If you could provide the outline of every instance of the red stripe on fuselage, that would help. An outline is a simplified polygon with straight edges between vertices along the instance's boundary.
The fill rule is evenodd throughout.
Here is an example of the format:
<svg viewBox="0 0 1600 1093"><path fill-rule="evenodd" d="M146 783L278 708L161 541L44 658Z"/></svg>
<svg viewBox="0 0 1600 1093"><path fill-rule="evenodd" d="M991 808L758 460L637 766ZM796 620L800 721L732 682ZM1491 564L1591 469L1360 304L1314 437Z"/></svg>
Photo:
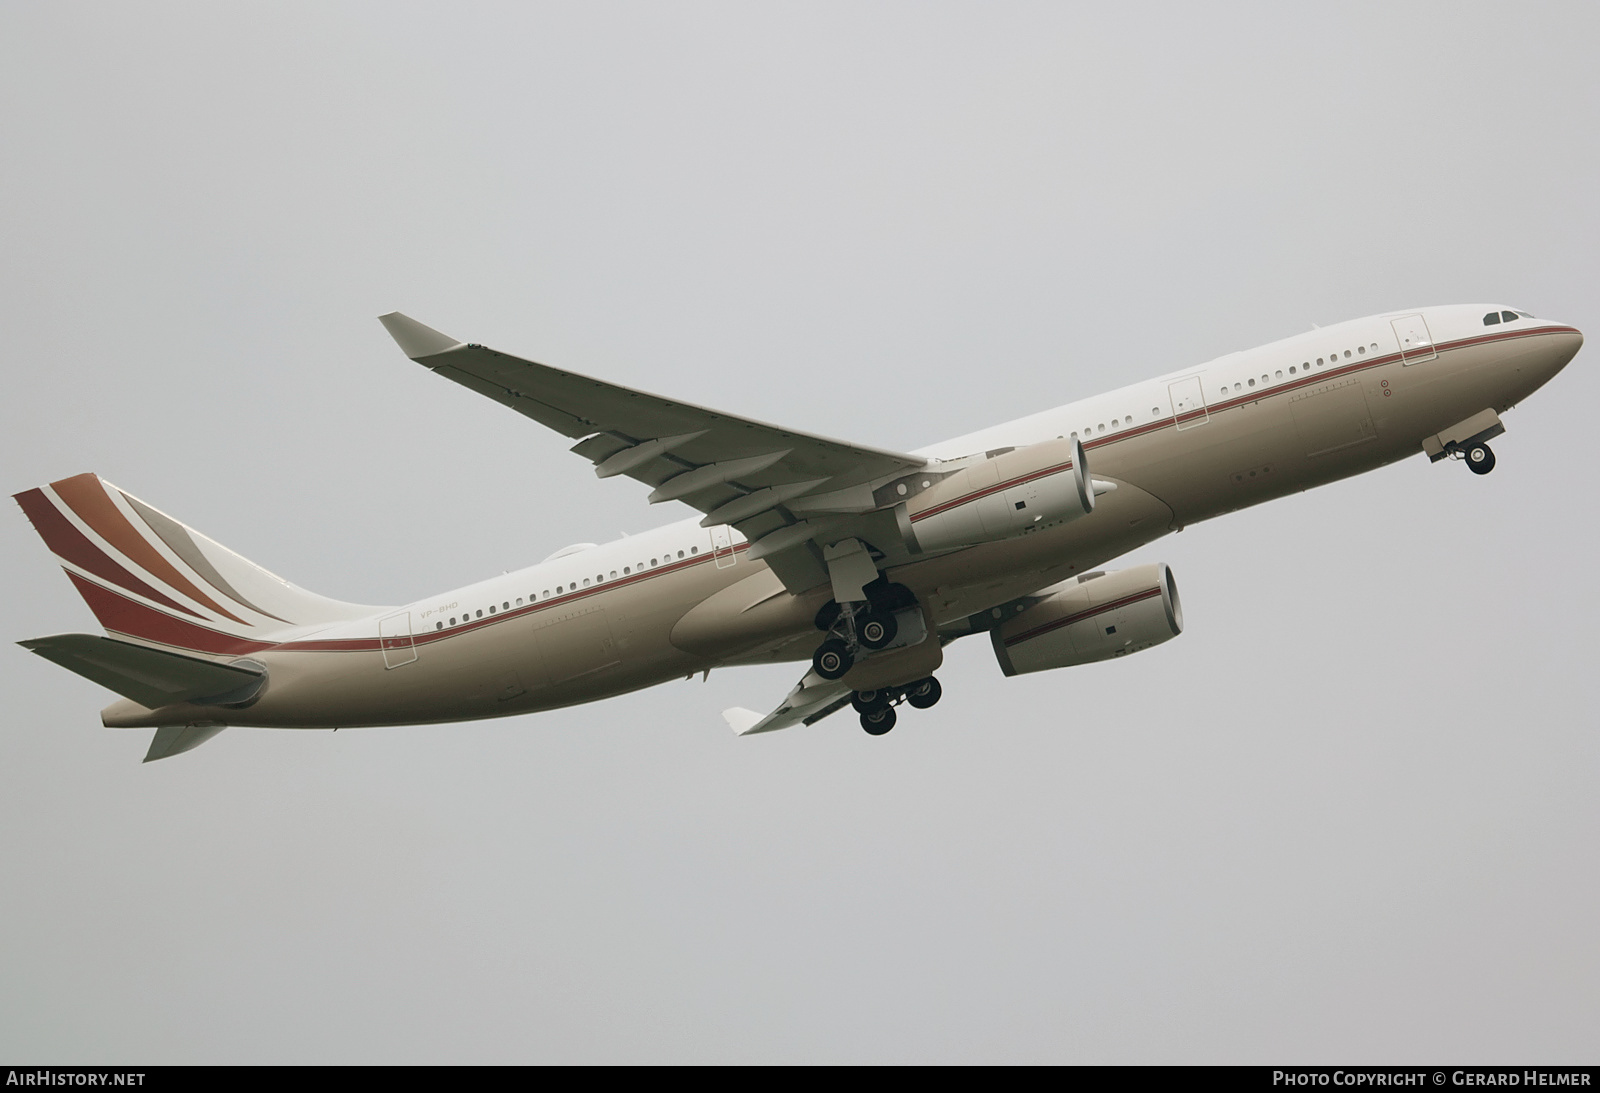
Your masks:
<svg viewBox="0 0 1600 1093"><path fill-rule="evenodd" d="M1170 419L1164 419L1093 440L1082 439L1084 449L1097 448L1207 418L1225 410L1236 408L1286 392L1296 391L1369 369L1405 361L1403 353L1395 352L1383 356L1355 361L1273 386L1249 392ZM1551 334L1580 333L1575 327L1555 326L1515 331L1504 331L1446 342L1433 347L1437 354L1482 344ZM1418 356L1423 352L1419 350L1411 355Z"/></svg>
<svg viewBox="0 0 1600 1093"><path fill-rule="evenodd" d="M714 552L688 558L651 570L628 575L605 583L525 605L508 609L490 616L460 623L441 630L414 632L412 636L413 643L419 645L435 643L472 631L566 605L628 585L632 585L714 561L718 555ZM381 649L380 639L376 637L364 638L307 639L283 643L275 648L284 651L375 651ZM733 544L729 553L736 554L748 549L749 543Z"/></svg>

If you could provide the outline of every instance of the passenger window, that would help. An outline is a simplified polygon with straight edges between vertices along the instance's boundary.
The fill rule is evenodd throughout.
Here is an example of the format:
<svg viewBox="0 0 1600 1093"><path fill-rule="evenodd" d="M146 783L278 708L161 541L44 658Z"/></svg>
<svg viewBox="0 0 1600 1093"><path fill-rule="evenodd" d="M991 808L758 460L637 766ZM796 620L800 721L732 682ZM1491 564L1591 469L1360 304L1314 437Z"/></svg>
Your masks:
<svg viewBox="0 0 1600 1093"><path fill-rule="evenodd" d="M1252 378L1248 380L1248 386L1252 388L1256 387L1256 379Z"/></svg>
<svg viewBox="0 0 1600 1093"><path fill-rule="evenodd" d="M616 579L618 575L616 571L610 571L610 579Z"/></svg>
<svg viewBox="0 0 1600 1093"><path fill-rule="evenodd" d="M450 617L449 621L449 625L454 626L456 623L456 617Z"/></svg>
<svg viewBox="0 0 1600 1093"><path fill-rule="evenodd" d="M476 612L476 617L481 618L483 617L483 610L479 608Z"/></svg>
<svg viewBox="0 0 1600 1093"><path fill-rule="evenodd" d="M583 587L588 587L591 583L588 578L584 578L582 582Z"/></svg>
<svg viewBox="0 0 1600 1093"><path fill-rule="evenodd" d="M496 608L492 604L488 610L490 615L496 614Z"/></svg>
<svg viewBox="0 0 1600 1093"><path fill-rule="evenodd" d="M1233 389L1237 392L1242 390L1242 385L1236 382Z"/></svg>
<svg viewBox="0 0 1600 1093"><path fill-rule="evenodd" d="M690 554L698 554L698 547L690 547Z"/></svg>
<svg viewBox="0 0 1600 1093"><path fill-rule="evenodd" d="M1351 351L1345 350L1343 354L1344 358L1348 359L1352 357Z"/></svg>
<svg viewBox="0 0 1600 1093"><path fill-rule="evenodd" d="M1296 375L1296 369L1294 366L1290 366L1289 371L1288 369L1290 375Z"/></svg>
<svg viewBox="0 0 1600 1093"><path fill-rule="evenodd" d="M436 630L440 630L443 628L444 624L442 621L436 624Z"/></svg>
<svg viewBox="0 0 1600 1093"><path fill-rule="evenodd" d="M1356 351L1358 355L1364 355L1366 351L1365 347L1358 346Z"/></svg>
<svg viewBox="0 0 1600 1093"><path fill-rule="evenodd" d="M1278 370L1275 374L1275 379L1282 380L1284 376L1283 370Z"/></svg>
<svg viewBox="0 0 1600 1093"><path fill-rule="evenodd" d="M684 558L685 554L681 549L677 553L677 557L680 559Z"/></svg>
<svg viewBox="0 0 1600 1093"><path fill-rule="evenodd" d="M523 605L523 598L519 596L516 600L517 605Z"/></svg>
<svg viewBox="0 0 1600 1093"><path fill-rule="evenodd" d="M1518 316L1514 311L1501 311L1501 319L1505 322L1511 322L1516 320Z"/></svg>
<svg viewBox="0 0 1600 1093"><path fill-rule="evenodd" d="M1317 367L1322 367L1324 364L1324 358L1317 358L1316 363Z"/></svg>
<svg viewBox="0 0 1600 1093"><path fill-rule="evenodd" d="M1152 407L1151 413L1153 417L1157 417L1161 416L1161 411L1159 407Z"/></svg>

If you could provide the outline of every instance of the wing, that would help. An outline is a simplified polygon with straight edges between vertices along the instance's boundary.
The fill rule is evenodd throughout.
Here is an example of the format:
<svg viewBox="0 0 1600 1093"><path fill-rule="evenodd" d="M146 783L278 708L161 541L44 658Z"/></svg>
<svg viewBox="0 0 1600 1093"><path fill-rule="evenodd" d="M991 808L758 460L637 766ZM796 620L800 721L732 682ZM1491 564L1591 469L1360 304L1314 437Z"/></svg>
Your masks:
<svg viewBox="0 0 1600 1093"><path fill-rule="evenodd" d="M657 396L522 359L478 345L461 343L397 312L379 318L407 356L444 377L492 399L578 442L571 450L592 461L599 478L625 475L651 486L650 502L680 500L705 514L701 526L734 525L751 544L750 558L764 558L791 592L800 592L828 579L817 539L859 536L884 550L899 537L881 492L897 478L926 466L922 457L842 442Z"/></svg>
<svg viewBox="0 0 1600 1093"><path fill-rule="evenodd" d="M753 711L737 707L724 711L723 718L738 735L750 735L778 730L802 723L812 724L844 707L850 700L851 688L839 681L823 680L814 670L808 672L795 686L778 708L764 717Z"/></svg>

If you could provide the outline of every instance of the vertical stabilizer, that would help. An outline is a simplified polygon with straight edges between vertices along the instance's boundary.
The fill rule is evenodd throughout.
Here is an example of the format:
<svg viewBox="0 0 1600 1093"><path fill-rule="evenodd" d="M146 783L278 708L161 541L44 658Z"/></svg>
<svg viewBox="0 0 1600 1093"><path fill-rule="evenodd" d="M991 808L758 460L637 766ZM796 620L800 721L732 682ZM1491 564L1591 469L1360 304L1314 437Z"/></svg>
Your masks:
<svg viewBox="0 0 1600 1093"><path fill-rule="evenodd" d="M149 505L86 472L14 496L105 629L119 637L210 656L231 657L266 650L289 635L375 614L382 608L337 601L300 589Z"/></svg>

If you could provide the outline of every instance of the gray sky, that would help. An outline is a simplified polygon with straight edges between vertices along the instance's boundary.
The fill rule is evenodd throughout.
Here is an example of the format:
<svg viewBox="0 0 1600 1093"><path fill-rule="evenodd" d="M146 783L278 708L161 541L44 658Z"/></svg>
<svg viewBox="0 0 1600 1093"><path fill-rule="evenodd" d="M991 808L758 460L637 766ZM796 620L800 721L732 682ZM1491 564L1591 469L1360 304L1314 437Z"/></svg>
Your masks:
<svg viewBox="0 0 1600 1093"><path fill-rule="evenodd" d="M10 366L0 419L7 493L90 469L308 588L357 602L399 603L536 561L557 547L679 519L625 478L598 482L561 439L404 361L373 317L397 307L458 337L735 412L885 447L907 449L1327 323L1400 307L1492 299L1597 330L1600 12L1592 5L827 5L8 4L0 8L0 320ZM872 740L848 716L759 739L733 739L717 712L775 705L800 667L723 672L583 708L491 723L324 734L231 729L196 753L141 768L148 733L99 728L108 693L12 646L0 659L9 715L0 739L0 1057L33 1061L253 1062L650 1061L1593 1062L1600 1044L1595 531L1586 442L1600 398L1591 349L1508 420L1491 477L1422 458L1184 531L1128 558L1172 564L1185 597L1186 635L1129 661L1005 680L981 640L950 648L941 705ZM12 639L97 627L17 510L0 523Z"/></svg>

